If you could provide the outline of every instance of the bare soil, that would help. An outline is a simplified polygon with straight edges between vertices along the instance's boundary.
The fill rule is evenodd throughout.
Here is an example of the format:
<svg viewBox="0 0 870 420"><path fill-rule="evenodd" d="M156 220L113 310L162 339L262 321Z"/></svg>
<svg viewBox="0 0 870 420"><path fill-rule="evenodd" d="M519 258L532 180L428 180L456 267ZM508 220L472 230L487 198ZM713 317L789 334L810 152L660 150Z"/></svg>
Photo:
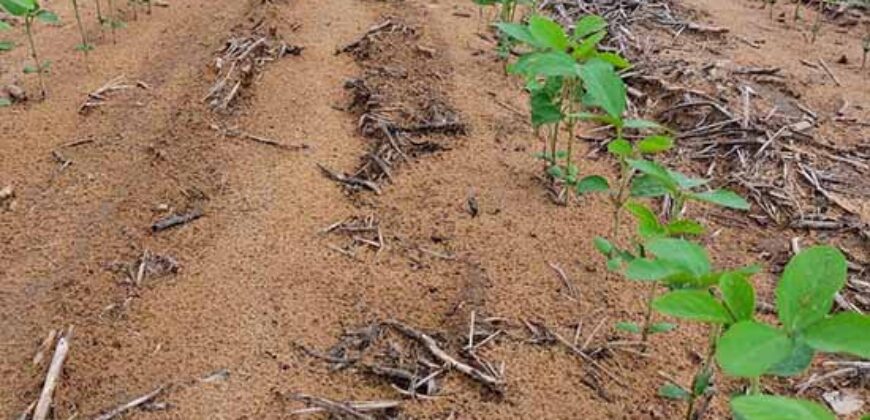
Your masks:
<svg viewBox="0 0 870 420"><path fill-rule="evenodd" d="M548 337L537 344L527 323L543 326L572 342L580 323L578 344L603 349L611 342L637 339L613 329L615 321L641 321L647 290L607 274L591 240L610 231L610 206L603 198L572 199L566 206L553 204L533 154L541 144L526 122L527 108L520 82L505 74L486 20L469 0L409 1L184 0L143 13L113 36L98 27L89 1L82 12L97 45L86 64L74 49L78 36L69 2L44 1L62 17L61 26L38 26L36 44L52 62L47 100L35 100L36 79L18 72L29 60L21 35L7 36L22 46L0 56L0 87L14 82L33 98L0 111L0 187L12 186L15 197L0 204L0 417L17 418L39 395L51 349L43 349L43 361L33 361L49 331L74 326L71 348L54 401L54 418L92 417L163 385L157 404L127 414L131 418L283 418L304 405L290 397L296 392L338 400L402 400L401 413L411 418L677 418L685 407L656 396L667 375L687 384L704 348L704 330L690 325L652 339L647 356L632 347L597 351L594 367ZM794 111L786 90L825 118L817 129L826 144L867 152L870 115L870 68L860 69L860 37L868 26L866 16L855 25L828 24L815 43L809 43L790 19L770 21L756 1L682 0L673 5L691 21L730 29L728 34L647 32L659 55L699 63L720 62L732 66L781 68L785 81L759 98L759 110L780 102L785 113ZM470 318L498 317L506 332L477 353L505 371L503 390L492 390L456 371L440 375L438 397L404 398L384 379L362 368L330 369L330 363L303 351L326 352L345 332L394 318L429 334L455 356L467 342ZM870 250L860 228L847 232L795 230L732 213L696 208L714 227L704 239L719 264L736 264L762 259L768 272L758 278L768 302L778 266L788 257L790 238L800 235L803 245L833 241L846 249L866 282ZM204 99L221 74L214 69L227 40L251 33L303 48L301 54L265 59L253 70L227 112L215 112ZM131 87L106 94L101 106L79 113L89 93L122 74ZM868 230L868 170L857 168L855 184L866 194L850 196L859 220ZM352 218L377 224L379 235L323 229ZM153 222L193 211L203 216L173 228L154 232ZM581 171L611 174L607 158L583 159ZM363 46L340 51L386 20L399 23L394 29L372 33ZM392 331L378 345L410 349L415 343ZM377 190L327 177L320 167L377 185ZM144 254L177 264L177 273L157 263L139 277ZM707 413L710 418L727 417L725 398L718 396ZM838 79L798 61L824 59ZM801 379L765 384L788 392ZM568 288L550 264L561 267L575 290ZM848 123L833 120L845 100ZM867 385L850 387L870 403ZM590 154L595 144L580 143L578 156ZM367 119L373 115L385 118L387 130ZM353 82L363 82L370 95L361 97ZM389 175L377 168L379 159L389 162ZM444 122L459 122L462 128L441 129Z"/></svg>

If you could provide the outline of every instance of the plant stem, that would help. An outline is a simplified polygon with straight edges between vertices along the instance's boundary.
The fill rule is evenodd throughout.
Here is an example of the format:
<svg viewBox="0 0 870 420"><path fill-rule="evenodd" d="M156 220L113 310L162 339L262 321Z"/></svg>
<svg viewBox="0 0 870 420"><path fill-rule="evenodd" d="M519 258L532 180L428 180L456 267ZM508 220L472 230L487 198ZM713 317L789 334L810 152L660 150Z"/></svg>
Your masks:
<svg viewBox="0 0 870 420"><path fill-rule="evenodd" d="M655 282L651 282L646 301L646 310L642 332L642 342L641 351L646 352L652 318L652 303L655 297L656 286Z"/></svg>
<svg viewBox="0 0 870 420"><path fill-rule="evenodd" d="M116 38L116 28L117 24L116 15L117 10L115 9L113 0L108 0L108 4L109 8L108 17L111 29L112 39L113 44L116 44L117 39Z"/></svg>
<svg viewBox="0 0 870 420"><path fill-rule="evenodd" d="M86 66L88 63L88 50L90 47L87 37L86 32L83 26L81 18L77 0L71 0L74 8L75 16L82 40L82 50L84 54Z"/></svg>
<svg viewBox="0 0 870 420"><path fill-rule="evenodd" d="M749 394L752 395L757 395L761 393L761 388L760 379L759 377L755 377L750 379L750 383Z"/></svg>
<svg viewBox="0 0 870 420"><path fill-rule="evenodd" d="M696 387L694 382L703 374L712 369L712 362L716 349L716 344L721 331L721 327L715 324L711 324L708 339L708 346L704 361L693 377L693 381L691 389L689 404L686 419L689 420L695 420L694 413L695 402L700 395L696 395Z"/></svg>
<svg viewBox="0 0 870 420"><path fill-rule="evenodd" d="M800 18L800 12L801 0L796 0L795 5L796 3L794 12L793 19L796 23Z"/></svg>
<svg viewBox="0 0 870 420"><path fill-rule="evenodd" d="M567 102L565 115L568 115L566 122L568 133L568 138L566 162L566 170L569 171L572 163L572 159L574 138L575 119L569 115L573 113L573 106L572 95L574 86L573 81L569 80L564 87L563 102Z"/></svg>
<svg viewBox="0 0 870 420"><path fill-rule="evenodd" d="M25 27L26 33L29 43L32 58L35 64L41 91L41 96L43 100L46 98L47 94L42 72L42 66L38 56L32 33L32 26L33 16L28 15L25 19Z"/></svg>
<svg viewBox="0 0 870 420"><path fill-rule="evenodd" d="M100 0L95 0L96 9L96 13L101 30L104 22L104 19L102 15L100 2L102 1Z"/></svg>

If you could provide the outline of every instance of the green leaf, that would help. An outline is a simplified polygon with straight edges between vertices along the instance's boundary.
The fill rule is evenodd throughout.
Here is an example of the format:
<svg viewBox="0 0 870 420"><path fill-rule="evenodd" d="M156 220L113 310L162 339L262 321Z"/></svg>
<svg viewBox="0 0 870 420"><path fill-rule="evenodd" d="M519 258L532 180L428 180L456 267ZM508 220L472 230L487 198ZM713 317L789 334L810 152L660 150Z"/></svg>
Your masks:
<svg viewBox="0 0 870 420"><path fill-rule="evenodd" d="M22 17L33 11L37 8L36 0L0 0L0 5L8 12L12 15Z"/></svg>
<svg viewBox="0 0 870 420"><path fill-rule="evenodd" d="M667 293L653 300L652 305L653 309L663 314L686 320L721 324L728 323L732 321L731 317L725 307L706 291L694 290L676 290Z"/></svg>
<svg viewBox="0 0 870 420"><path fill-rule="evenodd" d="M94 46L90 44L79 44L74 48L78 51L90 51L94 49Z"/></svg>
<svg viewBox="0 0 870 420"><path fill-rule="evenodd" d="M599 32L593 34L582 41L581 41L579 45L575 46L572 52L572 56L579 61L587 61L593 58L599 53L597 48L601 41L605 38L606 34L605 32ZM607 60L598 59L605 62Z"/></svg>
<svg viewBox="0 0 870 420"><path fill-rule="evenodd" d="M37 68L31 65L26 65L23 69L23 73L27 74L31 74L36 73L38 72Z"/></svg>
<svg viewBox="0 0 870 420"><path fill-rule="evenodd" d="M685 240L673 238L656 238L647 242L645 246L647 250L656 256L657 260L664 261L680 270L697 277L707 274L711 271L711 265L709 257L705 249L697 244Z"/></svg>
<svg viewBox="0 0 870 420"><path fill-rule="evenodd" d="M663 261L640 258L638 258L629 262L626 268L625 276L630 280L639 281L657 281L674 275L679 274L679 270L675 268Z"/></svg>
<svg viewBox="0 0 870 420"><path fill-rule="evenodd" d="M495 25L500 31L506 34L511 38L535 47L541 47L543 46L538 44L536 39L532 36L527 26L519 24L507 23L502 22Z"/></svg>
<svg viewBox="0 0 870 420"><path fill-rule="evenodd" d="M847 268L846 259L838 249L828 246L817 246L806 249L792 258L786 266L776 290L776 301L778 316L786 330L790 332L800 331L825 318L830 311L836 294L846 283Z"/></svg>
<svg viewBox="0 0 870 420"><path fill-rule="evenodd" d="M0 98L0 107L7 107L12 105L12 101L8 98L2 97L4 98Z"/></svg>
<svg viewBox="0 0 870 420"><path fill-rule="evenodd" d="M10 25L4 21L0 20L0 31L6 30L10 30L11 29L11 25Z"/></svg>
<svg viewBox="0 0 870 420"><path fill-rule="evenodd" d="M749 395L736 397L731 400L731 407L734 413L743 420L836 420L836 417L821 405L809 401L770 395Z"/></svg>
<svg viewBox="0 0 870 420"><path fill-rule="evenodd" d="M625 158L630 157L634 152L631 143L627 140L619 138L621 139L616 139L608 143L607 148L608 152L618 157Z"/></svg>
<svg viewBox="0 0 870 420"><path fill-rule="evenodd" d="M808 327L804 332L804 338L809 346L817 350L832 353L844 353L854 355L866 359L870 358L870 316L863 315L853 312L842 312L831 317L820 321Z"/></svg>
<svg viewBox="0 0 870 420"><path fill-rule="evenodd" d="M674 143L672 137L661 135L647 137L638 142L637 146L639 151L644 154L654 154L663 152L669 150L673 147Z"/></svg>
<svg viewBox="0 0 870 420"><path fill-rule="evenodd" d="M743 321L752 320L755 312L755 290L744 275L732 273L726 273L719 279L719 287L725 304L737 321Z"/></svg>
<svg viewBox="0 0 870 420"><path fill-rule="evenodd" d="M648 175L641 175L633 178L631 182L630 189L631 197L640 198L651 198L660 197L666 195L668 192L667 188L658 180Z"/></svg>
<svg viewBox="0 0 870 420"><path fill-rule="evenodd" d="M595 15L586 15L577 22L575 26L573 36L577 39L583 39L597 32L606 30L608 25L607 21L602 17Z"/></svg>
<svg viewBox="0 0 870 420"><path fill-rule="evenodd" d="M701 178L693 178L686 175L681 172L674 170L667 169L667 171L670 176L676 183L680 188L684 190L688 190L707 184L709 180Z"/></svg>
<svg viewBox="0 0 870 420"><path fill-rule="evenodd" d="M566 50L569 42L567 37L561 26L555 22L539 15L534 15L529 20L529 32L538 44L551 48L558 51L562 51Z"/></svg>
<svg viewBox="0 0 870 420"><path fill-rule="evenodd" d="M553 165L547 168L547 173L551 176L556 179L562 179L566 176L565 175L564 171L561 166L557 165Z"/></svg>
<svg viewBox="0 0 870 420"><path fill-rule="evenodd" d="M686 400L690 397L690 393L681 387L670 382L667 382L660 388L658 394L662 397L673 400Z"/></svg>
<svg viewBox="0 0 870 420"><path fill-rule="evenodd" d="M599 59L591 59L580 68L580 75L584 83L587 94L587 101L589 105L596 106L602 109L614 118L621 118L626 106L626 88L624 82L615 71L611 64Z"/></svg>
<svg viewBox="0 0 870 420"><path fill-rule="evenodd" d="M696 200L707 202L720 206L740 210L750 210L750 203L737 194L731 191L719 189L707 192L692 194L690 197Z"/></svg>
<svg viewBox="0 0 870 420"><path fill-rule="evenodd" d="M613 244L605 238L601 237L596 237L593 239L593 243L596 249L601 253L607 256L611 255L615 248Z"/></svg>
<svg viewBox="0 0 870 420"><path fill-rule="evenodd" d="M620 322L615 325L615 329L622 331L637 334L641 334L641 329L636 323L630 322Z"/></svg>
<svg viewBox="0 0 870 420"><path fill-rule="evenodd" d="M634 202L630 202L625 205L625 208L638 220L638 233L644 238L651 238L657 236L665 235L665 229L659 221L658 217L647 207L642 204Z"/></svg>
<svg viewBox="0 0 870 420"><path fill-rule="evenodd" d="M775 365L790 355L792 351L792 342L785 332L771 326L753 321L741 321L732 326L718 340L715 356L718 363L724 372L732 376L748 378L759 377Z"/></svg>
<svg viewBox="0 0 870 420"><path fill-rule="evenodd" d="M578 182L576 186L576 192L579 194L585 194L593 192L603 192L609 190L609 185L608 181L604 178L600 176L595 175L585 177Z"/></svg>
<svg viewBox="0 0 870 420"><path fill-rule="evenodd" d="M701 224L693 220L687 219L678 219L668 223L665 227L668 236L695 235L702 235L705 230Z"/></svg>
<svg viewBox="0 0 870 420"><path fill-rule="evenodd" d="M594 57L602 60L612 64L615 68L620 69L625 69L631 66L631 63L626 59L620 55L612 52L598 52Z"/></svg>
<svg viewBox="0 0 870 420"><path fill-rule="evenodd" d="M545 90L533 92L530 96L531 119L534 127L538 127L542 125L555 123L561 121L563 117L560 107L554 103L553 99Z"/></svg>
<svg viewBox="0 0 870 420"><path fill-rule="evenodd" d="M0 51L9 51L13 49L15 45L13 42L9 41L0 41Z"/></svg>
<svg viewBox="0 0 870 420"><path fill-rule="evenodd" d="M40 20L46 23L54 24L59 23L59 19L57 15L50 11L42 9L37 12L36 17Z"/></svg>
<svg viewBox="0 0 870 420"><path fill-rule="evenodd" d="M576 77L578 74L578 65L571 56L563 52L553 52L528 53L522 56L513 65L509 66L509 72L517 74L522 74L528 77L541 76L549 77L562 76Z"/></svg>
<svg viewBox="0 0 870 420"><path fill-rule="evenodd" d="M673 178L667 169L655 162L643 159L628 159L627 162L632 168L651 177L660 183L661 185L669 190L675 190L678 185L677 180Z"/></svg>
<svg viewBox="0 0 870 420"><path fill-rule="evenodd" d="M665 333L673 330L677 328L676 324L665 322L661 322L657 323L653 323L649 328L649 333L654 334Z"/></svg>
<svg viewBox="0 0 870 420"><path fill-rule="evenodd" d="M624 121L624 128L637 129L641 130L644 129L651 129L662 130L666 128L656 122L640 119L629 119Z"/></svg>
<svg viewBox="0 0 870 420"><path fill-rule="evenodd" d="M803 341L792 337L792 346L790 354L784 359L773 366L765 372L767 374L784 377L794 376L803 373L810 365L816 352Z"/></svg>
<svg viewBox="0 0 870 420"><path fill-rule="evenodd" d="M713 374L713 370L708 366L697 373L693 379L692 390L693 394L697 396L701 396L705 394L710 385L710 382Z"/></svg>

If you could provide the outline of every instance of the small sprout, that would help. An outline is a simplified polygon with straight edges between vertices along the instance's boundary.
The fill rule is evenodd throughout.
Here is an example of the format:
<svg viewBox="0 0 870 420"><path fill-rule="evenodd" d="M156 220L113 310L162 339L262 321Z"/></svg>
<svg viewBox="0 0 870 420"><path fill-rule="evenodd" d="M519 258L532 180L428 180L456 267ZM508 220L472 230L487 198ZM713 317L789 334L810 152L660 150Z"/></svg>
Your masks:
<svg viewBox="0 0 870 420"><path fill-rule="evenodd" d="M34 65L25 67L24 73L37 73L39 77L41 95L43 99L46 97L46 91L43 73L49 68L50 62L43 62L39 59L32 33L32 23L37 19L46 23L55 24L59 22L57 15L48 10L41 8L37 0L0 0L0 6L12 15L24 18L25 26L25 32L28 39L31 55Z"/></svg>
<svg viewBox="0 0 870 420"><path fill-rule="evenodd" d="M640 326L633 322L620 322L615 325L616 329L621 331L630 333L635 334L640 334L642 330Z"/></svg>
<svg viewBox="0 0 870 420"><path fill-rule="evenodd" d="M72 4L74 9L75 16L82 41L79 45L76 46L76 50L80 51L84 53L85 60L87 63L88 53L94 48L92 44L89 43L86 31L84 27L82 22L78 5L78 0L72 0Z"/></svg>
<svg viewBox="0 0 870 420"><path fill-rule="evenodd" d="M667 399L680 401L690 399L691 393L682 387L678 385L671 382L667 382L660 388L658 394L662 397Z"/></svg>

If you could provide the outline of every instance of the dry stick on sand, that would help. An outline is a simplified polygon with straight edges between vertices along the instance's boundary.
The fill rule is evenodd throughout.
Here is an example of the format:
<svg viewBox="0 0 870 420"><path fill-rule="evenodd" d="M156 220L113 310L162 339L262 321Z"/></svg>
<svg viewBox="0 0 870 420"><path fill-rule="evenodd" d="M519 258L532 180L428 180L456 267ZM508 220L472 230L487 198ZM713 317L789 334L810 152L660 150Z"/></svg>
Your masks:
<svg viewBox="0 0 870 420"><path fill-rule="evenodd" d="M458 360L451 356L438 346L437 342L431 337L406 325L396 321L387 321L383 324L392 327L401 333L425 346L430 353L450 368L453 368L482 383L492 390L501 393L504 382L503 379L492 376Z"/></svg>
<svg viewBox="0 0 870 420"><path fill-rule="evenodd" d="M296 410L289 414L296 415L316 413L325 411L340 416L347 416L358 419L373 419L375 418L363 412L368 411L377 411L395 408L401 405L401 402L397 401L349 402L340 402L320 397L311 396L305 394L297 393L290 396L290 398L303 402L313 407Z"/></svg>
<svg viewBox="0 0 870 420"><path fill-rule="evenodd" d="M85 114L91 109L103 105L107 98L105 95L114 91L128 89L135 86L124 83L126 79L124 75L121 75L111 80L99 88L89 93L85 101L79 108L79 113Z"/></svg>
<svg viewBox="0 0 870 420"><path fill-rule="evenodd" d="M45 420L48 416L51 406L53 393L61 375L64 362L67 356L69 349L69 344L72 334L73 328L69 327L66 333L61 335L58 339L53 357L46 376L42 390L34 411L33 420Z"/></svg>
<svg viewBox="0 0 870 420"><path fill-rule="evenodd" d="M117 407L114 409L104 414L93 419L95 420L110 420L124 413L129 410L151 401L156 397L164 390L164 386L160 386L147 394L143 395Z"/></svg>

